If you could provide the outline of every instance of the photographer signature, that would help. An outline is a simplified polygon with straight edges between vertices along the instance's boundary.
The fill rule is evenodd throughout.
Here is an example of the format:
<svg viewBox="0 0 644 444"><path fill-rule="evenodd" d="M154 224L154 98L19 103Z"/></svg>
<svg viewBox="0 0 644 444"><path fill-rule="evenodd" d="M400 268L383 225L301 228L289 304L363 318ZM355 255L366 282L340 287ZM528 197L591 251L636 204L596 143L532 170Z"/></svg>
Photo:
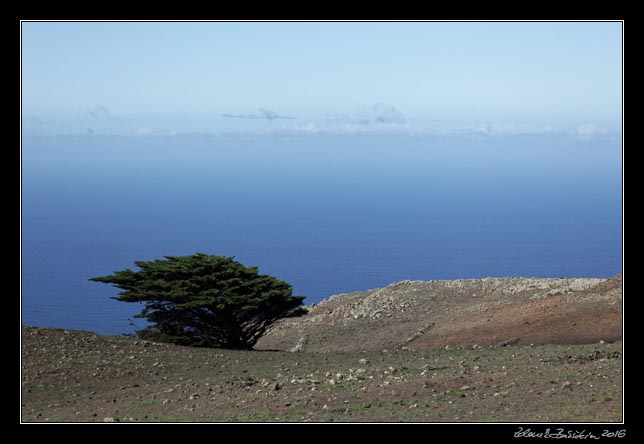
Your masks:
<svg viewBox="0 0 644 444"><path fill-rule="evenodd" d="M554 439L574 439L579 440L590 439L613 438L624 438L626 434L625 429L614 431L604 430L600 436L598 436L591 432L574 430L566 430L562 428L558 428L553 430L549 429L549 428L542 432L533 431L529 428L518 427L520 428L514 433L514 438L531 438Z"/></svg>

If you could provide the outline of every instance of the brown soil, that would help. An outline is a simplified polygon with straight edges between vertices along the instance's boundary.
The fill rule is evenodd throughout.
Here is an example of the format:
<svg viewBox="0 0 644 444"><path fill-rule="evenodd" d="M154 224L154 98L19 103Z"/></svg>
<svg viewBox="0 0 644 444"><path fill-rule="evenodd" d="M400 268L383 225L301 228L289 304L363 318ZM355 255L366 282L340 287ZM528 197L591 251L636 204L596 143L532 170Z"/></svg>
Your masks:
<svg viewBox="0 0 644 444"><path fill-rule="evenodd" d="M546 344L578 344L616 341L622 338L622 277L619 275L607 280L591 279L537 279L515 278L450 281L406 281L394 284L382 289L333 297L311 308L309 314L303 317L283 321L260 341L257 348L287 350L328 351L376 350L406 347L419 350L443 348L447 346L478 346Z"/></svg>
<svg viewBox="0 0 644 444"><path fill-rule="evenodd" d="M22 420L26 422L171 422L188 421L399 422L618 422L622 420L622 354L621 349L622 275L609 279L532 279L520 278L396 283L382 289L333 297L313 307L305 317L282 321L257 346L275 351L242 351L190 348L119 337L102 336L87 332L28 327L22 329Z"/></svg>
<svg viewBox="0 0 644 444"><path fill-rule="evenodd" d="M22 420L26 422L267 422L363 422L618 422L622 420L622 354L620 344L556 345L421 351L410 350L358 352L301 353L221 350L190 348L117 337L106 337L86 332L24 327L22 340Z"/></svg>

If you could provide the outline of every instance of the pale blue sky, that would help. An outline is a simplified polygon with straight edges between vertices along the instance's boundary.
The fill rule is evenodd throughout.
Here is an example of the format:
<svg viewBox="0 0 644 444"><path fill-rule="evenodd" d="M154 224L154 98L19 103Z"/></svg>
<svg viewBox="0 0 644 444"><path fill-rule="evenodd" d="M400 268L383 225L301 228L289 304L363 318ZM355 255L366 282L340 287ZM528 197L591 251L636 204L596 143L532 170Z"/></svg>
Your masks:
<svg viewBox="0 0 644 444"><path fill-rule="evenodd" d="M56 134L62 133L163 134L179 132L298 132L302 133L335 132L472 132L484 134L561 131L581 135L617 132L621 128L622 72L622 23L22 23L23 119L25 133Z"/></svg>

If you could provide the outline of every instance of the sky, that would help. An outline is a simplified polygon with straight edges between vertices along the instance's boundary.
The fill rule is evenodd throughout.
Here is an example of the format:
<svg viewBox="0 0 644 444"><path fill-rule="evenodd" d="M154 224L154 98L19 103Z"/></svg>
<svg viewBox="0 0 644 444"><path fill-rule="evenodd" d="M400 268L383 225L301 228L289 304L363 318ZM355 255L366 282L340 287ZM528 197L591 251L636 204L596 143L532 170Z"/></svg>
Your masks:
<svg viewBox="0 0 644 444"><path fill-rule="evenodd" d="M541 23L371 23L138 23L26 22L22 24L22 97L24 134L90 134L159 135L194 133L291 133L304 134L337 133L471 133L484 135L563 132L584 138L621 132L622 113L622 24L617 22Z"/></svg>
<svg viewBox="0 0 644 444"><path fill-rule="evenodd" d="M622 180L622 23L615 22L574 23L356 22L348 23L22 22L22 125L23 303L25 323L115 333L130 331L131 308L110 299L115 289L89 282L87 278L132 266L132 261L202 252L230 256L292 284L295 294L305 295L309 304L334 294L379 287L405 279L447 279L492 276L611 276L621 270Z"/></svg>

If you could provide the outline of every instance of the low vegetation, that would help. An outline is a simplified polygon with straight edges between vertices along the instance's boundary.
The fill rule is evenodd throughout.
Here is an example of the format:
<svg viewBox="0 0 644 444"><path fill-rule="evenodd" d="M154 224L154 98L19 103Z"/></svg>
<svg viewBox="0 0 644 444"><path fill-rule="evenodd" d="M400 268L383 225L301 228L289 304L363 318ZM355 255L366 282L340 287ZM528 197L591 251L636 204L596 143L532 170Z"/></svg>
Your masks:
<svg viewBox="0 0 644 444"><path fill-rule="evenodd" d="M534 279L520 278L396 283L382 289L333 297L311 308L305 316L277 321L252 351L204 347L191 347L138 338L103 336L87 332L29 327L22 329L22 420L29 422L173 422L196 421L219 422L332 422L618 422L622 420L622 276L609 279ZM290 287L223 258L201 257L189 259L171 258L151 264L139 262L142 272L122 271L99 280L121 285L123 299L148 301L150 313L172 306L187 323L194 303L221 309L213 304L219 293L200 292L193 284L206 285L212 270L187 273L180 268L197 261L221 271L231 268L248 283L265 282L267 286L276 285L276 299L286 301L284 314L295 314L302 300L291 296ZM224 292L221 308L236 307L242 312L255 309L241 302L249 293L233 296L243 285L240 281L222 279L231 291ZM207 332L188 329L189 344L198 345L207 338ZM171 301L153 297L161 288L173 295ZM171 324L164 334L175 335L178 325ZM224 340L204 345L232 344Z"/></svg>
<svg viewBox="0 0 644 444"><path fill-rule="evenodd" d="M440 422L616 422L622 419L622 356L620 344L557 345L460 348L445 350L400 350L357 352L298 353L227 350L178 346L129 338L106 337L84 332L24 327L23 332L22 420L41 422L93 421L120 422L250 421L323 422L401 421Z"/></svg>

